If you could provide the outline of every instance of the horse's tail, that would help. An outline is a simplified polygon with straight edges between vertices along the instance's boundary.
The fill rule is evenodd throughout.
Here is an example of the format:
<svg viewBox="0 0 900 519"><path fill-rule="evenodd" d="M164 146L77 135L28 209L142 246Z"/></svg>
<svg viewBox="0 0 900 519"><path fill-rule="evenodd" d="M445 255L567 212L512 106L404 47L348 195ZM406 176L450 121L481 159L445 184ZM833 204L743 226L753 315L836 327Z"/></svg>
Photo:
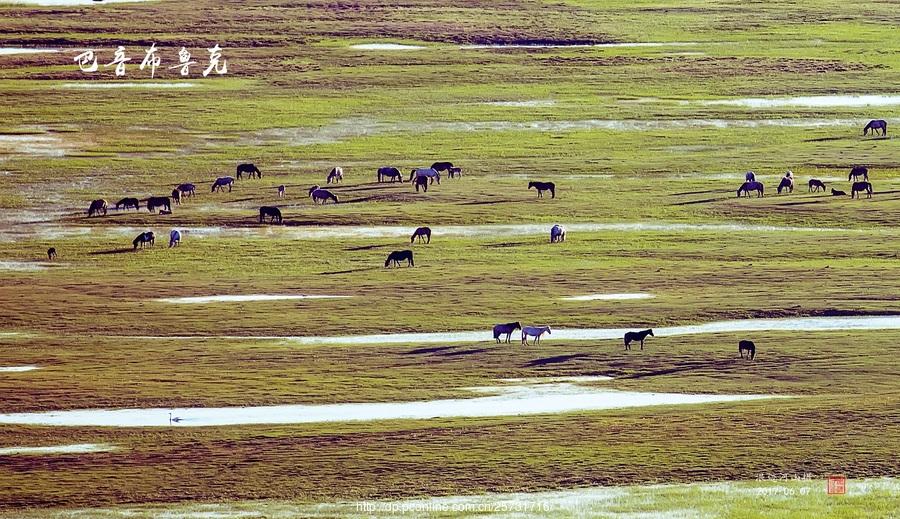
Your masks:
<svg viewBox="0 0 900 519"><path fill-rule="evenodd" d="M549 187L549 189L551 193L551 198L555 198L555 185L551 183Z"/></svg>

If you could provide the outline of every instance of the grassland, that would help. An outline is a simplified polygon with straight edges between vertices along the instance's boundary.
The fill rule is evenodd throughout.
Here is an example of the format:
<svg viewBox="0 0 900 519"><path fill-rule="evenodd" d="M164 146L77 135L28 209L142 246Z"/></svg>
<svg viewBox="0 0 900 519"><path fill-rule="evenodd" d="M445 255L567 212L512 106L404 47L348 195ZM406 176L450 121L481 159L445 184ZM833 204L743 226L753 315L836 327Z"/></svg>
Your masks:
<svg viewBox="0 0 900 519"><path fill-rule="evenodd" d="M753 493L713 496L690 487L640 487L647 484L753 480L762 474L846 474L853 478L896 476L900 390L895 362L898 331L757 332L758 360L741 362L734 350L743 333L651 338L645 351L623 352L619 341L546 341L538 347L493 344L487 331L496 322L548 323L555 327L657 327L730 319L900 313L900 166L894 130L900 122L900 105L752 108L706 103L741 98L900 93L896 6L888 2L737 3L724 1L556 2L209 2L204 0L61 8L0 6L0 45L66 48L63 53L0 56L0 366L38 365L34 372L0 374L0 413L94 408L220 406L422 400L459 396L459 388L492 385L500 378L581 375L612 375L611 388L636 391L774 394L787 399L536 416L239 427L85 428L0 425L0 447L102 443L116 445L111 453L0 457L0 514L42 516L98 506L86 514L196 512L208 501L267 514L343 516L355 511L320 503L631 485L628 500L597 504L591 514L687 510L687 516L761 517L748 506ZM137 57L152 42L171 56L186 45L201 61L215 42L224 47L230 74L202 79L159 69L154 82L190 81L195 87L84 90L68 84L116 80L107 68L92 77L76 70L71 49L91 46L108 55L121 42ZM835 500L814 494L771 500L766 517L857 517L895 514L896 488ZM248 337L482 330L488 340L479 343L306 345ZM732 227L618 228L570 233L566 243L550 246L545 235L442 234L442 226L566 223L724 225ZM310 236L317 227L432 226L433 243L415 246L415 269L382 269L387 252L408 247L407 238L356 235L325 239ZM85 218L90 200L166 194L187 180L198 184L198 195L165 216L111 211L107 217ZM376 184L375 168L390 164L404 169L452 159L465 174L418 195L409 184ZM349 299L184 305L156 301L178 296L297 293L347 295ZM854 164L868 165L876 194L863 201L805 192L812 177L849 192L847 173ZM304 195L334 165L343 165L347 181L334 189L342 203L317 207ZM263 179L239 181L232 193L209 193L209 183L247 160L261 166ZM465 44L669 42L670 46L465 49ZM750 168L762 176L768 197L738 200L734 192ZM572 302L566 295L651 292L652 300ZM363 51L349 45L388 41L426 46L416 51ZM861 137L861 126L874 117L890 120L888 138ZM552 180L559 186L558 198L537 200L529 179ZM257 224L260 205L280 206L285 226ZM145 229L158 233L156 248L132 253L131 238ZM799 180L794 194L775 195L776 180L789 168ZM162 247L170 228L190 229L181 248ZM150 79L131 65L127 81ZM59 251L58 261L43 264L50 245Z"/></svg>

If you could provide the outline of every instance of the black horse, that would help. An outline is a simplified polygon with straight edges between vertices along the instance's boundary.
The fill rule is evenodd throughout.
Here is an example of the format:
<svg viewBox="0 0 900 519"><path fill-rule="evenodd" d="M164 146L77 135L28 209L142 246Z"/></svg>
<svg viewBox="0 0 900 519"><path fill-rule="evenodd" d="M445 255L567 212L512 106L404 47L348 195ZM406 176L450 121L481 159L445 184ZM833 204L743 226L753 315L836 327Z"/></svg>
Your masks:
<svg viewBox="0 0 900 519"><path fill-rule="evenodd" d="M155 237L153 232L143 232L136 237L133 241L134 251L140 246L142 249L148 242L151 247L154 245Z"/></svg>
<svg viewBox="0 0 900 519"><path fill-rule="evenodd" d="M543 182L531 181L528 185L528 189L535 188L538 194L538 198L543 198L543 192L549 190L551 193L551 198L555 198L555 184L552 182Z"/></svg>
<svg viewBox="0 0 900 519"><path fill-rule="evenodd" d="M261 172L254 164L250 163L245 163L243 164L239 164L236 169L236 178L241 180L244 173L248 173L248 178L252 179L254 175L258 178L261 178Z"/></svg>
<svg viewBox="0 0 900 519"><path fill-rule="evenodd" d="M635 332L627 332L624 337L625 350L630 350L630 343L634 341L640 341L642 351L644 345L644 341L647 336L654 336L652 329L648 329L643 331Z"/></svg>
<svg viewBox="0 0 900 519"><path fill-rule="evenodd" d="M47 252L48 258L48 260L52 260L56 258L57 256L57 252L55 248L54 247L50 247Z"/></svg>
<svg viewBox="0 0 900 519"><path fill-rule="evenodd" d="M859 177L862 176L864 180L868 181L868 168L861 166L856 166L851 169L851 171L848 176L848 181L855 180Z"/></svg>
<svg viewBox="0 0 900 519"><path fill-rule="evenodd" d="M380 167L377 171L377 181L382 182L389 178L391 182L403 182L401 172L397 168L393 167Z"/></svg>
<svg viewBox="0 0 900 519"><path fill-rule="evenodd" d="M399 267L401 261L406 260L409 267L414 267L413 254L412 250L404 250L402 251L394 251L390 253L385 262L384 266L387 268L393 263L395 266Z"/></svg>
<svg viewBox="0 0 900 519"><path fill-rule="evenodd" d="M180 189L179 191L177 188L172 190L171 197L172 199L176 205L180 205L182 199Z"/></svg>
<svg viewBox="0 0 900 519"><path fill-rule="evenodd" d="M747 359L751 360L755 358L755 345L752 341L746 340L740 340L739 343L739 353L742 359L744 357L744 351L747 351Z"/></svg>
<svg viewBox="0 0 900 519"><path fill-rule="evenodd" d="M840 190L836 190L833 188L831 188L831 192L832 196L846 196L846 192Z"/></svg>
<svg viewBox="0 0 900 519"><path fill-rule="evenodd" d="M282 215L280 210L277 207L263 206L259 210L259 223L263 223L266 217L268 217L270 222L281 224L283 223Z"/></svg>
<svg viewBox="0 0 900 519"><path fill-rule="evenodd" d="M147 199L147 207L148 211L152 213L156 208L162 208L166 211L171 212L171 202L169 197L151 197Z"/></svg>
<svg viewBox="0 0 900 519"><path fill-rule="evenodd" d="M89 207L88 212L88 217L93 217L96 213L98 216L101 212L105 216L107 212L108 205L106 200L102 199L98 199L92 201Z"/></svg>
<svg viewBox="0 0 900 519"><path fill-rule="evenodd" d="M862 196L857 194L864 191L867 193L867 198L872 198L873 190L873 185L869 182L853 182L851 189L851 198L858 197Z"/></svg>
<svg viewBox="0 0 900 519"><path fill-rule="evenodd" d="M824 193L827 190L826 185L823 181L816 179L810 179L808 182L808 192L818 192L820 187Z"/></svg>
<svg viewBox="0 0 900 519"><path fill-rule="evenodd" d="M867 135L869 130L873 130L873 135L878 135L878 130L881 130L883 136L886 136L887 128L887 122L884 120L871 120L864 128L864 136Z"/></svg>
<svg viewBox="0 0 900 519"><path fill-rule="evenodd" d="M431 229L428 227L418 227L414 232L411 237L411 245L418 238L420 242L425 239L426 243L430 243L431 233Z"/></svg>
<svg viewBox="0 0 900 519"><path fill-rule="evenodd" d="M512 322L514 323L498 324L493 327L493 336L497 343L501 343L500 336L505 334L506 338L505 342L510 344L510 338L512 333L516 330L521 328L520 322Z"/></svg>
<svg viewBox="0 0 900 519"><path fill-rule="evenodd" d="M436 162L431 165L431 168L438 172L445 171L450 171L455 166L450 162Z"/></svg>
<svg viewBox="0 0 900 519"><path fill-rule="evenodd" d="M429 182L429 178L425 176L418 176L414 178L414 184L416 192L419 192L420 185L423 189L425 193L427 193Z"/></svg>
<svg viewBox="0 0 900 519"><path fill-rule="evenodd" d="M139 210L139 200L136 198L123 198L116 203L116 209L117 211L123 208L126 210L130 208L134 208L135 210Z"/></svg>
<svg viewBox="0 0 900 519"><path fill-rule="evenodd" d="M462 174L462 168L460 167L453 167L449 168L448 173L449 178L461 178Z"/></svg>

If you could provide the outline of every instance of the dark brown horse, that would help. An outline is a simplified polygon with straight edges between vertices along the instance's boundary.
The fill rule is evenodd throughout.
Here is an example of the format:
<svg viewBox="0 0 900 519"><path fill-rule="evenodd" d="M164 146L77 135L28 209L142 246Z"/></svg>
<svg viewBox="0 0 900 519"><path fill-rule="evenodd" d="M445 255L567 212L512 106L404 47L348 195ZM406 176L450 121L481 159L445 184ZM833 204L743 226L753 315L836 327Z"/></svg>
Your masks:
<svg viewBox="0 0 900 519"><path fill-rule="evenodd" d="M250 163L245 163L243 164L239 164L236 169L236 178L241 180L244 173L248 173L248 178L252 179L255 175L257 178L261 178L261 172L254 164Z"/></svg>
<svg viewBox="0 0 900 519"><path fill-rule="evenodd" d="M139 200L136 198L123 198L116 203L116 210L119 210L123 208L126 210L130 208L134 208L135 210L139 210Z"/></svg>
<svg viewBox="0 0 900 519"><path fill-rule="evenodd" d="M402 174L398 168L392 167L380 167L377 171L377 180L379 183L384 181L389 178L391 182L403 182Z"/></svg>
<svg viewBox="0 0 900 519"><path fill-rule="evenodd" d="M751 360L755 358L755 345L752 341L746 340L740 340L739 343L739 353L742 359L744 357L744 351L747 351L747 359Z"/></svg>
<svg viewBox="0 0 900 519"><path fill-rule="evenodd" d="M452 167L448 170L448 174L449 178L461 178L462 174L462 168L460 167Z"/></svg>
<svg viewBox="0 0 900 519"><path fill-rule="evenodd" d="M268 217L270 222L281 224L283 223L282 215L280 210L277 207L263 206L259 210L259 223L263 223L266 217Z"/></svg>
<svg viewBox="0 0 900 519"><path fill-rule="evenodd" d="M384 265L386 269L388 267L392 264L399 267L401 261L407 261L407 266L414 267L413 254L412 250L404 250L402 251L394 251L390 253L386 260Z"/></svg>
<svg viewBox="0 0 900 519"><path fill-rule="evenodd" d="M143 232L136 237L133 241L133 247L135 251L139 245L142 249L147 244L152 247L155 241L155 236L153 232Z"/></svg>
<svg viewBox="0 0 900 519"><path fill-rule="evenodd" d="M846 196L846 192L840 190L836 190L833 188L831 188L831 192L832 196Z"/></svg>
<svg viewBox="0 0 900 519"><path fill-rule="evenodd" d="M643 330L643 331L635 332L627 332L624 337L625 350L631 350L630 343L634 341L640 341L642 351L645 339L648 335L650 336L654 336L652 329Z"/></svg>
<svg viewBox="0 0 900 519"><path fill-rule="evenodd" d="M823 181L816 179L810 179L808 183L808 192L818 192L820 188L824 193L826 190L826 185Z"/></svg>
<svg viewBox="0 0 900 519"><path fill-rule="evenodd" d="M793 193L794 184L793 179L789 177L783 177L780 182L779 186L777 188L777 193L780 194L785 189L787 189L789 193Z"/></svg>
<svg viewBox="0 0 900 519"><path fill-rule="evenodd" d="M172 199L176 205L180 205L181 201L181 192L177 188L172 191L171 196Z"/></svg>
<svg viewBox="0 0 900 519"><path fill-rule="evenodd" d="M867 194L867 198L872 198L873 191L873 187L871 183L867 182L853 182L851 190L851 198L857 197L857 193L865 191Z"/></svg>
<svg viewBox="0 0 900 519"><path fill-rule="evenodd" d="M171 202L169 197L151 197L147 199L147 207L148 211L152 213L155 209L159 208L163 208L163 210L171 212Z"/></svg>
<svg viewBox="0 0 900 519"><path fill-rule="evenodd" d="M51 261L57 257L57 252L55 248L54 247L50 247L47 252L48 258L48 260L52 260Z"/></svg>
<svg viewBox="0 0 900 519"><path fill-rule="evenodd" d="M531 181L528 185L528 189L535 188L538 194L538 198L543 198L543 191L550 191L551 195L551 198L555 198L555 184L552 182L545 182Z"/></svg>
<svg viewBox="0 0 900 519"><path fill-rule="evenodd" d="M887 122L884 120L871 120L864 128L864 136L867 135L869 130L873 130L873 135L878 135L878 130L881 130L883 136L886 136L887 128Z"/></svg>
<svg viewBox="0 0 900 519"><path fill-rule="evenodd" d="M431 229L428 227L418 227L414 232L411 237L411 243L414 243L417 238L418 238L420 242L424 239L426 243L430 243L431 233Z"/></svg>
<svg viewBox="0 0 900 519"><path fill-rule="evenodd" d="M455 166L450 162L436 162L431 165L431 168L438 172L445 171L450 171Z"/></svg>
<svg viewBox="0 0 900 519"><path fill-rule="evenodd" d="M855 181L858 177L862 176L864 180L868 181L868 168L861 166L856 166L851 169L851 171L848 176L848 181Z"/></svg>
<svg viewBox="0 0 900 519"><path fill-rule="evenodd" d="M106 200L102 199L98 199L91 202L88 211L88 217L101 214L105 216L107 213L108 204Z"/></svg>
<svg viewBox="0 0 900 519"><path fill-rule="evenodd" d="M745 193L748 198L750 197L750 191L757 191L757 197L764 197L764 186L761 182L753 181L751 182L744 182L738 190L736 195L740 198L742 193Z"/></svg>
<svg viewBox="0 0 900 519"><path fill-rule="evenodd" d="M193 183L185 183L178 185L176 189L178 189L181 193L182 198L188 197L192 197L195 195L196 187Z"/></svg>
<svg viewBox="0 0 900 519"><path fill-rule="evenodd" d="M416 192L419 192L420 185L423 188L424 192L427 192L429 183L429 178L425 176L418 176L414 178L414 185Z"/></svg>
<svg viewBox="0 0 900 519"><path fill-rule="evenodd" d="M521 329L521 326L519 322L512 322L514 323L498 324L493 327L493 336L499 345L500 341L501 343L500 336L505 334L506 338L505 343L510 343L511 334L517 329Z"/></svg>

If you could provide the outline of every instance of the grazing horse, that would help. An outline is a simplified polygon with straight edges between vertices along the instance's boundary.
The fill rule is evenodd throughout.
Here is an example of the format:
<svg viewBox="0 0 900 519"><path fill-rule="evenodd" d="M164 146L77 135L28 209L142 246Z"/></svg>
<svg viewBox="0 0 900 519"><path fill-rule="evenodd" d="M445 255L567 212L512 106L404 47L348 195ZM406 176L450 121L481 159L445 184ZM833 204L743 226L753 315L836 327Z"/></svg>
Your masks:
<svg viewBox="0 0 900 519"><path fill-rule="evenodd" d="M752 341L746 340L740 340L739 343L739 353L742 359L744 356L744 351L747 351L747 359L751 360L755 358L755 345Z"/></svg>
<svg viewBox="0 0 900 519"><path fill-rule="evenodd" d="M745 175L745 182L755 182L756 180L755 173L752 171L748 171Z"/></svg>
<svg viewBox="0 0 900 519"><path fill-rule="evenodd" d="M309 196L313 199L314 203L318 204L320 200L323 205L327 202L328 199L332 199L334 203L338 203L338 197L329 191L324 189L319 188L319 186L314 186L309 189Z"/></svg>
<svg viewBox="0 0 900 519"><path fill-rule="evenodd" d="M153 232L143 232L138 235L133 241L134 251L139 247L139 244L142 249L148 242L151 247L154 245L155 237Z"/></svg>
<svg viewBox="0 0 900 519"><path fill-rule="evenodd" d="M177 188L172 191L171 196L172 199L176 205L180 205L181 203L181 193Z"/></svg>
<svg viewBox="0 0 900 519"><path fill-rule="evenodd" d="M391 182L397 182L395 181L403 182L402 174L397 168L385 166L378 168L377 173L377 180L379 183L389 178Z"/></svg>
<svg viewBox="0 0 900 519"><path fill-rule="evenodd" d="M846 192L840 190L836 190L833 188L831 188L831 192L832 196L846 196Z"/></svg>
<svg viewBox="0 0 900 519"><path fill-rule="evenodd" d="M411 183L415 177L416 179L424 177L430 178L432 183L436 180L439 185L440 183L440 173L436 170L432 168L416 168L411 171L411 174L409 180Z"/></svg>
<svg viewBox="0 0 900 519"><path fill-rule="evenodd" d="M427 193L429 182L428 177L423 176L419 176L414 179L413 183L416 192L419 192L420 185L423 189L425 193Z"/></svg>
<svg viewBox="0 0 900 519"><path fill-rule="evenodd" d="M431 169L433 169L438 172L445 171L449 172L455 166L450 162L436 162L431 165Z"/></svg>
<svg viewBox="0 0 900 519"><path fill-rule="evenodd" d="M174 229L170 231L170 236L169 247L171 248L180 245L181 239L181 234L178 230Z"/></svg>
<svg viewBox="0 0 900 519"><path fill-rule="evenodd" d="M794 185L793 178L785 176L781 180L780 184L777 188L777 194L781 194L782 190L787 189L789 193L793 192Z"/></svg>
<svg viewBox="0 0 900 519"><path fill-rule="evenodd" d="M327 176L326 181L327 184L336 183L340 183L343 179L343 172L342 167L334 167Z"/></svg>
<svg viewBox="0 0 900 519"><path fill-rule="evenodd" d="M246 163L242 164L239 164L236 169L236 179L242 179L244 173L248 173L248 178L252 179L254 175L258 178L261 178L261 172L254 164L250 163Z"/></svg>
<svg viewBox="0 0 900 519"><path fill-rule="evenodd" d="M405 250L401 251L394 251L389 254L384 264L385 268L389 267L392 264L399 267L401 261L406 260L408 267L414 267L413 254L412 250Z"/></svg>
<svg viewBox="0 0 900 519"><path fill-rule="evenodd" d="M102 199L98 199L91 202L88 211L88 217L91 217L102 212L105 217L107 213L108 204L106 200Z"/></svg>
<svg viewBox="0 0 900 519"><path fill-rule="evenodd" d="M136 198L123 198L116 203L116 209L117 211L123 208L126 210L130 208L134 208L135 210L139 210L139 200Z"/></svg>
<svg viewBox="0 0 900 519"><path fill-rule="evenodd" d="M191 183L185 183L178 185L176 189L180 191L182 198L189 197L193 197L195 194L196 186Z"/></svg>
<svg viewBox="0 0 900 519"><path fill-rule="evenodd" d="M564 242L566 237L566 231L564 227L558 224L556 224L551 228L550 233L550 243L555 243Z"/></svg>
<svg viewBox="0 0 900 519"><path fill-rule="evenodd" d="M282 224L283 223L281 211L277 207L263 206L259 210L259 223L263 223L266 217L269 217L269 221L275 223Z"/></svg>
<svg viewBox="0 0 900 519"><path fill-rule="evenodd" d="M228 191L231 192L235 179L229 176L227 177L220 177L216 179L212 185L211 192L221 191L224 187L228 186Z"/></svg>
<svg viewBox="0 0 900 519"><path fill-rule="evenodd" d="M887 128L887 122L884 120L871 120L864 128L864 136L867 135L870 128L873 132L873 135L877 135L879 129L882 130L882 135L886 136Z"/></svg>
<svg viewBox="0 0 900 519"><path fill-rule="evenodd" d="M148 211L152 213L157 207L164 208L165 211L171 212L171 202L169 197L151 197L147 199L147 207Z"/></svg>
<svg viewBox="0 0 900 519"><path fill-rule="evenodd" d="M512 322L514 323L498 324L493 327L493 336L499 345L500 341L501 343L500 336L506 334L506 339L505 341L508 345L510 342L511 334L517 329L521 329L521 326L519 322Z"/></svg>
<svg viewBox="0 0 900 519"><path fill-rule="evenodd" d="M820 187L824 193L826 190L826 184L822 181L818 179L810 179L808 183L808 192L818 192Z"/></svg>
<svg viewBox="0 0 900 519"><path fill-rule="evenodd" d="M643 350L644 343L646 336L654 336L652 329L642 330L644 331L634 332L627 332L624 337L625 350L631 350L630 343L634 341L640 341L641 347L640 349Z"/></svg>
<svg viewBox="0 0 900 519"><path fill-rule="evenodd" d="M431 229L428 227L418 227L414 232L411 237L411 245L418 238L420 242L425 239L426 243L430 243L431 233Z"/></svg>
<svg viewBox="0 0 900 519"><path fill-rule="evenodd" d="M535 338L532 345L538 345L541 337L544 333L551 334L551 330L550 326L535 327L531 326L526 326L521 328L522 332L521 337L522 345L527 345L527 338L531 336Z"/></svg>
<svg viewBox="0 0 900 519"><path fill-rule="evenodd" d="M448 173L449 178L461 178L462 174L462 168L460 167L453 167L449 168Z"/></svg>
<svg viewBox="0 0 900 519"><path fill-rule="evenodd" d="M528 185L528 189L535 188L538 194L538 198L543 198L543 192L549 190L551 193L551 198L555 198L555 184L552 182L545 182L531 181Z"/></svg>
<svg viewBox="0 0 900 519"><path fill-rule="evenodd" d="M277 189L279 199L280 198L284 198L285 196L285 186L283 185L279 185Z"/></svg>
<svg viewBox="0 0 900 519"><path fill-rule="evenodd" d="M48 258L48 260L52 260L56 258L57 256L57 252L55 248L54 247L50 247L47 252Z"/></svg>
<svg viewBox="0 0 900 519"><path fill-rule="evenodd" d="M867 195L867 198L872 198L873 191L873 187L871 183L862 181L864 182L853 182L851 190L851 198L856 197L858 192L866 191Z"/></svg>
<svg viewBox="0 0 900 519"><path fill-rule="evenodd" d="M745 182L737 191L737 196L740 197L742 192L747 194L748 199L750 196L750 191L757 191L757 197L761 197L764 196L764 187L762 183L755 181L750 182Z"/></svg>
<svg viewBox="0 0 900 519"><path fill-rule="evenodd" d="M851 169L851 171L848 176L848 181L855 181L858 177L862 176L864 180L868 181L868 168L861 166L856 166Z"/></svg>

